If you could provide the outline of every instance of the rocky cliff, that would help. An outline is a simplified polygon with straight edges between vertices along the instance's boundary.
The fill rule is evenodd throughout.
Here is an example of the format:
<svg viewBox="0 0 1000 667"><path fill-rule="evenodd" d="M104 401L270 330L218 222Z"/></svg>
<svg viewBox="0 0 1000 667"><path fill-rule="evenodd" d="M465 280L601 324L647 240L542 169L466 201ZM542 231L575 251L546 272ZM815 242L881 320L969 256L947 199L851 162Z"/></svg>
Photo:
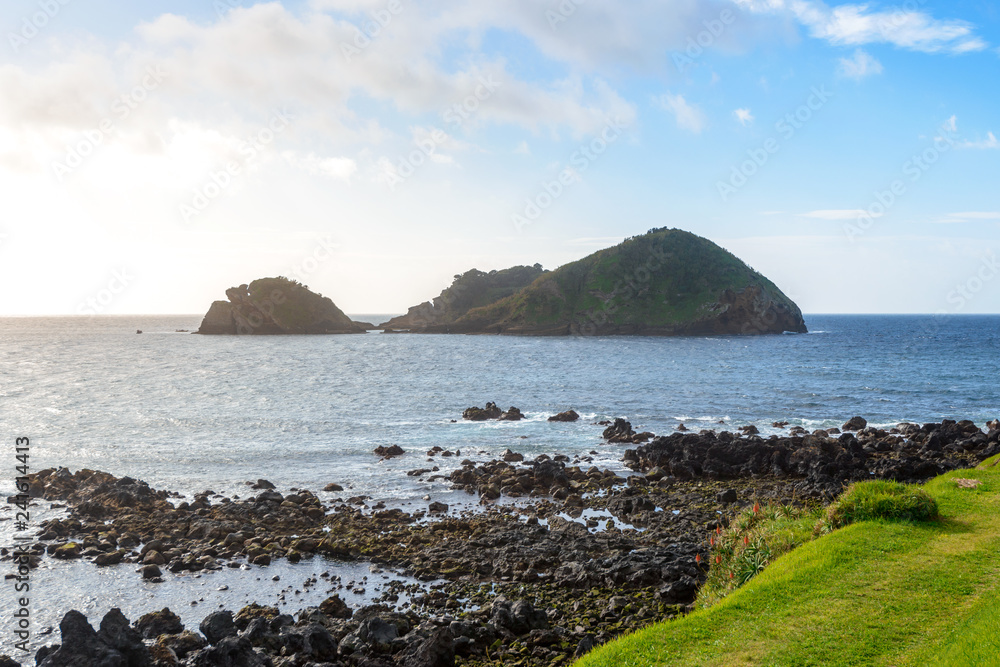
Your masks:
<svg viewBox="0 0 1000 667"><path fill-rule="evenodd" d="M227 301L216 301L212 304L197 333L215 335L328 334L351 333L365 333L365 329L346 316L329 298L313 292L298 282L282 277L261 279L226 290Z"/></svg>

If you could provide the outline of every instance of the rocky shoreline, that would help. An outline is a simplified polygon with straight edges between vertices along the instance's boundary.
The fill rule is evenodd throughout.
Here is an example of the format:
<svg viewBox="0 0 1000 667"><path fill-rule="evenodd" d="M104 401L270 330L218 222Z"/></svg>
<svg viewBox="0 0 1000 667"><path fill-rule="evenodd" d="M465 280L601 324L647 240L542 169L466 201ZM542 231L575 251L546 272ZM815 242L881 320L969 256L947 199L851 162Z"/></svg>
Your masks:
<svg viewBox="0 0 1000 667"><path fill-rule="evenodd" d="M185 503L138 480L93 471L45 470L32 476L30 495L67 504L69 517L44 522L33 550L33 565L45 558L92 560L96 567L131 566L151 582L180 573L267 566L275 559L327 558L389 568L434 583L398 605L401 582L388 588L374 605L352 611L336 594L317 608L305 608L293 618L270 606L212 613L198 628L181 629L167 609L129 622L120 612L107 614L95 632L83 615L69 610L61 623L62 645L38 650L38 664L50 666L85 664L130 665L559 665L621 634L688 610L706 573L707 536L736 510L763 498L797 505L826 502L853 480L881 478L917 483L951 469L971 466L1000 451L1000 422L990 422L985 431L965 420L875 430L856 417L839 429L763 437L751 432L679 432L664 436L636 434L625 419L607 425L606 440L621 443L624 463L636 473L627 477L587 465L586 458L542 455L528 461L516 452L490 462L465 461L446 477L453 486L479 498L481 509L459 513L438 502L410 512L353 497L325 502L308 489L282 494L260 479L249 498L224 498L207 490Z"/></svg>

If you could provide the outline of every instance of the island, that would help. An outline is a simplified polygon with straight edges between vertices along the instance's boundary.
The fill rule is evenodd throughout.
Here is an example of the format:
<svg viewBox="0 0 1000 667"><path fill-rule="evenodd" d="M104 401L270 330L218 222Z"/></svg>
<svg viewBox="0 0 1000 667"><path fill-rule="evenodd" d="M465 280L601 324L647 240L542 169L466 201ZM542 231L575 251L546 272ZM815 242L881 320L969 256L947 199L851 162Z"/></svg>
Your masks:
<svg viewBox="0 0 1000 667"><path fill-rule="evenodd" d="M385 331L422 331L445 328L473 309L493 304L522 290L546 272L539 263L532 266L517 266L502 270L485 272L473 268L463 274L455 275L453 284L432 300L410 307L406 314L392 319L380 325Z"/></svg>
<svg viewBox="0 0 1000 667"><path fill-rule="evenodd" d="M311 291L308 287L294 280L279 276L275 278L264 278L226 290L227 301L214 301L196 333L211 335L269 335L292 334L343 334L366 333L366 326L353 321L338 308L331 299Z"/></svg>
<svg viewBox="0 0 1000 667"><path fill-rule="evenodd" d="M386 331L405 331L411 333L446 333L532 335L737 335L803 333L807 330L799 307L772 282L725 249L706 239L679 229L658 228L548 272L535 265L531 282L504 295L499 285L509 290L517 284L513 278L530 278L525 266L487 274L474 270L456 277L454 284L433 301L410 308L408 314L381 324ZM474 300L482 301L492 295L496 297L491 303L477 305Z"/></svg>

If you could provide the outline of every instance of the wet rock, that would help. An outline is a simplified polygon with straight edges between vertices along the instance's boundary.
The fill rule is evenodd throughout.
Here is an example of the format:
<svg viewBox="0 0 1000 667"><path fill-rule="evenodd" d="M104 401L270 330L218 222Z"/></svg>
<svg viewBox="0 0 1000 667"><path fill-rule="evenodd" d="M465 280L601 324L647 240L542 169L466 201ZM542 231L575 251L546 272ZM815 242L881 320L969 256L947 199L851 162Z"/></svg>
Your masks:
<svg viewBox="0 0 1000 667"><path fill-rule="evenodd" d="M131 627L129 621L117 607L107 613L102 620L97 634L99 639L107 646L119 652L123 656L126 667L148 667L151 662L148 650L142 640L141 634L135 629Z"/></svg>
<svg viewBox="0 0 1000 667"><path fill-rule="evenodd" d="M548 421L553 422L572 422L577 421L580 417L578 413L571 409L548 417Z"/></svg>
<svg viewBox="0 0 1000 667"><path fill-rule="evenodd" d="M202 649L189 656L186 663L187 667L267 667L273 664L271 660L257 653L246 638L238 637L226 637L213 646Z"/></svg>
<svg viewBox="0 0 1000 667"><path fill-rule="evenodd" d="M151 660L151 667L180 667L181 663L180 659L174 651L168 647L162 644L157 643L149 646L149 652Z"/></svg>
<svg viewBox="0 0 1000 667"><path fill-rule="evenodd" d="M602 433L602 437L611 443L631 443L634 436L636 435L630 423L624 419L620 418L616 418L613 424L607 427Z"/></svg>
<svg viewBox="0 0 1000 667"><path fill-rule="evenodd" d="M276 607L264 606L255 603L251 603L240 610L235 614L233 619L236 626L241 631L247 628L254 619L260 618L267 622L281 614Z"/></svg>
<svg viewBox="0 0 1000 667"><path fill-rule="evenodd" d="M324 488L324 492L340 492L345 489L340 485L335 483L328 483Z"/></svg>
<svg viewBox="0 0 1000 667"><path fill-rule="evenodd" d="M502 454L502 459L507 462L520 462L524 460L523 454L517 453L509 449L508 449Z"/></svg>
<svg viewBox="0 0 1000 667"><path fill-rule="evenodd" d="M428 507L428 511L431 513L447 513L449 509L449 505L445 503L441 502L431 502Z"/></svg>
<svg viewBox="0 0 1000 667"><path fill-rule="evenodd" d="M68 560L71 559L77 559L81 557L81 550L80 545L74 542L70 542L56 548L52 553L55 558Z"/></svg>
<svg viewBox="0 0 1000 667"><path fill-rule="evenodd" d="M166 607L161 610L156 612L148 613L140 617L134 624L135 627L142 637L148 639L154 639L164 634L179 634L185 629L179 617Z"/></svg>
<svg viewBox="0 0 1000 667"><path fill-rule="evenodd" d="M511 406L508 410L501 414L501 415L498 419L502 421L517 421L521 420L525 417L518 408Z"/></svg>
<svg viewBox="0 0 1000 667"><path fill-rule="evenodd" d="M204 648L208 645L206 641L201 635L186 630L176 634L162 635L157 639L157 643L171 649L180 660L186 659L188 655Z"/></svg>
<svg viewBox="0 0 1000 667"><path fill-rule="evenodd" d="M467 408L463 413L463 419L474 421L484 421L492 419L499 419L503 413L493 402L487 402L485 408L473 407Z"/></svg>
<svg viewBox="0 0 1000 667"><path fill-rule="evenodd" d="M379 446L373 452L382 459L394 458L402 455L406 452L402 448L397 445L393 445L389 446Z"/></svg>
<svg viewBox="0 0 1000 667"><path fill-rule="evenodd" d="M121 549L112 552L99 554L93 561L95 565L102 566L106 566L120 564L128 554L127 550Z"/></svg>
<svg viewBox="0 0 1000 667"><path fill-rule="evenodd" d="M142 656L138 658L140 662L132 663L120 652L107 644L89 624L86 617L78 611L72 610L65 615L60 624L62 643L57 649L47 652L38 664L43 667L130 667L148 664L148 651L145 655L145 662L141 662Z"/></svg>
<svg viewBox="0 0 1000 667"><path fill-rule="evenodd" d="M859 416L855 416L848 420L841 428L842 431L859 431L867 427L867 421L863 418Z"/></svg>
<svg viewBox="0 0 1000 667"><path fill-rule="evenodd" d="M150 564L145 566L141 568L141 574L143 579L150 580L157 579L161 577L162 573L159 567L155 565Z"/></svg>
<svg viewBox="0 0 1000 667"><path fill-rule="evenodd" d="M238 633L238 629L235 624L232 612L225 610L221 610L208 615L199 625L199 629L206 638L210 644L217 644L223 639L229 637L235 637Z"/></svg>
<svg viewBox="0 0 1000 667"><path fill-rule="evenodd" d="M319 607L320 611L328 617L338 619L350 619L353 613L350 607L337 595L333 595L322 602Z"/></svg>

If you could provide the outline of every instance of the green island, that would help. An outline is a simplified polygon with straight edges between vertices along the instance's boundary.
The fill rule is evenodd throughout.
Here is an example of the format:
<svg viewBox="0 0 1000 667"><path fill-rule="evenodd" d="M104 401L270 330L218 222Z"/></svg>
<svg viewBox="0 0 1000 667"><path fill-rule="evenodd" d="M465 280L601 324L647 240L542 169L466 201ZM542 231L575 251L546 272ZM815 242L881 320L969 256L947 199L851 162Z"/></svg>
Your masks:
<svg viewBox="0 0 1000 667"><path fill-rule="evenodd" d="M577 667L672 665L987 665L1000 664L1000 481L999 456L990 457L974 470L955 470L934 478L921 487L907 486L897 498L884 493L889 482L860 482L821 514L784 512L777 508L753 508L765 518L755 522L744 513L735 517L726 532L744 535L737 550L719 534L710 558L714 567L690 615L651 625L594 650L575 663ZM766 541L777 551L790 549L765 567L754 559ZM738 586L748 567L760 571Z"/></svg>
<svg viewBox="0 0 1000 667"><path fill-rule="evenodd" d="M537 335L674 335L800 333L807 331L799 307L768 279L716 244L684 230L659 228L548 272L535 265L536 276L518 290L514 280L504 280L502 287L512 292L504 296L500 279L531 277L527 266L494 273L471 272L457 277L454 284L433 301L413 307L406 316L381 324L387 330L403 328L416 333L483 333ZM460 301L464 308L453 307Z"/></svg>

